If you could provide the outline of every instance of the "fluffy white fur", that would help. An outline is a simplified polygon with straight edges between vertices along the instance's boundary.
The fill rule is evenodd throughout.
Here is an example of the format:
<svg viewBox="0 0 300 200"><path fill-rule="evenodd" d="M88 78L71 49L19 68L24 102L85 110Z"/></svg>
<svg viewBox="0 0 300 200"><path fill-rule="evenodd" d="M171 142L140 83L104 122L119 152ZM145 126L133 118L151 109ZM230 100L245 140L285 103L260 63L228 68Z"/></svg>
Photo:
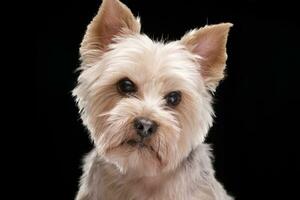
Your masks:
<svg viewBox="0 0 300 200"><path fill-rule="evenodd" d="M214 91L223 76L226 59L226 42L230 24L226 23L209 26L187 33L181 40L167 43L157 42L140 33L140 24L127 7L117 0L104 0L98 13L88 27L80 49L82 64L78 84L73 93L77 100L83 123L89 130L91 138L95 145L95 149L86 156L80 187L76 200L112 200L121 199L128 200L159 199L190 200L194 199L207 200L211 199L220 200L226 200L231 199L214 177L209 148L203 141L212 123L213 110L211 104L212 98L209 90ZM159 123L159 127L156 133L145 141L144 147L128 145L127 141L138 138L131 124L135 118L143 116ZM117 90L116 83L126 76L137 85L138 90L135 95L123 97ZM176 108L167 107L164 96L172 91L182 91L182 100Z"/></svg>

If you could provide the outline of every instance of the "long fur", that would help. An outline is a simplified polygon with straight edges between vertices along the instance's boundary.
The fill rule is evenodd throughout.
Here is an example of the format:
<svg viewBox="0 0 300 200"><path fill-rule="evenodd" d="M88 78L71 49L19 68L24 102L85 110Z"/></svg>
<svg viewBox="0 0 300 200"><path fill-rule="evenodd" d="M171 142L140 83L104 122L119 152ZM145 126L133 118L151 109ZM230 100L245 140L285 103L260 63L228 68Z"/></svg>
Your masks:
<svg viewBox="0 0 300 200"><path fill-rule="evenodd" d="M85 158L84 173L81 180L81 186L77 196L76 200L93 200L104 199L109 200L124 199L153 200L171 199L186 200L232 200L232 198L228 196L222 186L214 177L214 171L211 165L211 158L210 147L206 144L201 144L191 152L189 156L183 160L181 165L175 170L162 176L152 177L137 178L133 176L119 173L119 169L114 165L108 163L98 156L96 151L94 150L88 154Z"/></svg>

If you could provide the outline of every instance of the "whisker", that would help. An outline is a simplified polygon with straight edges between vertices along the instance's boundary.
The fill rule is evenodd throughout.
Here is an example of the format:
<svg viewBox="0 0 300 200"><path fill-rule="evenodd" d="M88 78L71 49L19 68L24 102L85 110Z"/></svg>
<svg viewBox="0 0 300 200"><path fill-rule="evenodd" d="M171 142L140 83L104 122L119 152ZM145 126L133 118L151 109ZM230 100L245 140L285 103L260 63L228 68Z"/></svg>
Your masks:
<svg viewBox="0 0 300 200"><path fill-rule="evenodd" d="M97 117L101 117L106 116L112 114L110 112L107 112L97 115Z"/></svg>

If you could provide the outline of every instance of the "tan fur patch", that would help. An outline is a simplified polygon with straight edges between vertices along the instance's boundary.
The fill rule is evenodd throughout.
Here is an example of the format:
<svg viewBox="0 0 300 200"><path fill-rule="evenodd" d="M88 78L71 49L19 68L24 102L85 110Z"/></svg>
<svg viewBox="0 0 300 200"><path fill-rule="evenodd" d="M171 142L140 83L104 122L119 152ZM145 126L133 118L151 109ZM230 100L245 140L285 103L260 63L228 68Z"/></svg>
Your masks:
<svg viewBox="0 0 300 200"><path fill-rule="evenodd" d="M198 60L201 66L201 70L200 70L206 84L211 90L215 90L215 89L221 79L222 80L224 77L224 71L226 64L227 57L226 50L226 46L229 29L232 25L231 23L223 23L215 25L209 25L204 27L197 30L194 30L186 34L180 41L193 53L199 56Z"/></svg>

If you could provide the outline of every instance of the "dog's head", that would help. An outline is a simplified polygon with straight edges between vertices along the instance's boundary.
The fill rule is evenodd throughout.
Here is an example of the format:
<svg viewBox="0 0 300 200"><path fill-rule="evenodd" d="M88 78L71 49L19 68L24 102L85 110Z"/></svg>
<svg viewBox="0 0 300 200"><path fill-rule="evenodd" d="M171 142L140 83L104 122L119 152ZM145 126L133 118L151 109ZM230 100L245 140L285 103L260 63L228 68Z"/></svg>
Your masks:
<svg viewBox="0 0 300 200"><path fill-rule="evenodd" d="M223 78L226 59L226 43L229 29L232 25L228 23L207 26L190 32L183 36L181 40L165 43L153 41L145 35L140 33L140 23L126 6L117 0L104 0L97 14L88 27L81 45L80 51L82 64L77 86L73 92L77 99L83 122L87 127L98 152L106 161L115 164L122 173L133 173L139 176L152 176L176 168L180 162L188 156L192 149L202 142L212 123L213 114L210 91L214 91L219 82Z"/></svg>

